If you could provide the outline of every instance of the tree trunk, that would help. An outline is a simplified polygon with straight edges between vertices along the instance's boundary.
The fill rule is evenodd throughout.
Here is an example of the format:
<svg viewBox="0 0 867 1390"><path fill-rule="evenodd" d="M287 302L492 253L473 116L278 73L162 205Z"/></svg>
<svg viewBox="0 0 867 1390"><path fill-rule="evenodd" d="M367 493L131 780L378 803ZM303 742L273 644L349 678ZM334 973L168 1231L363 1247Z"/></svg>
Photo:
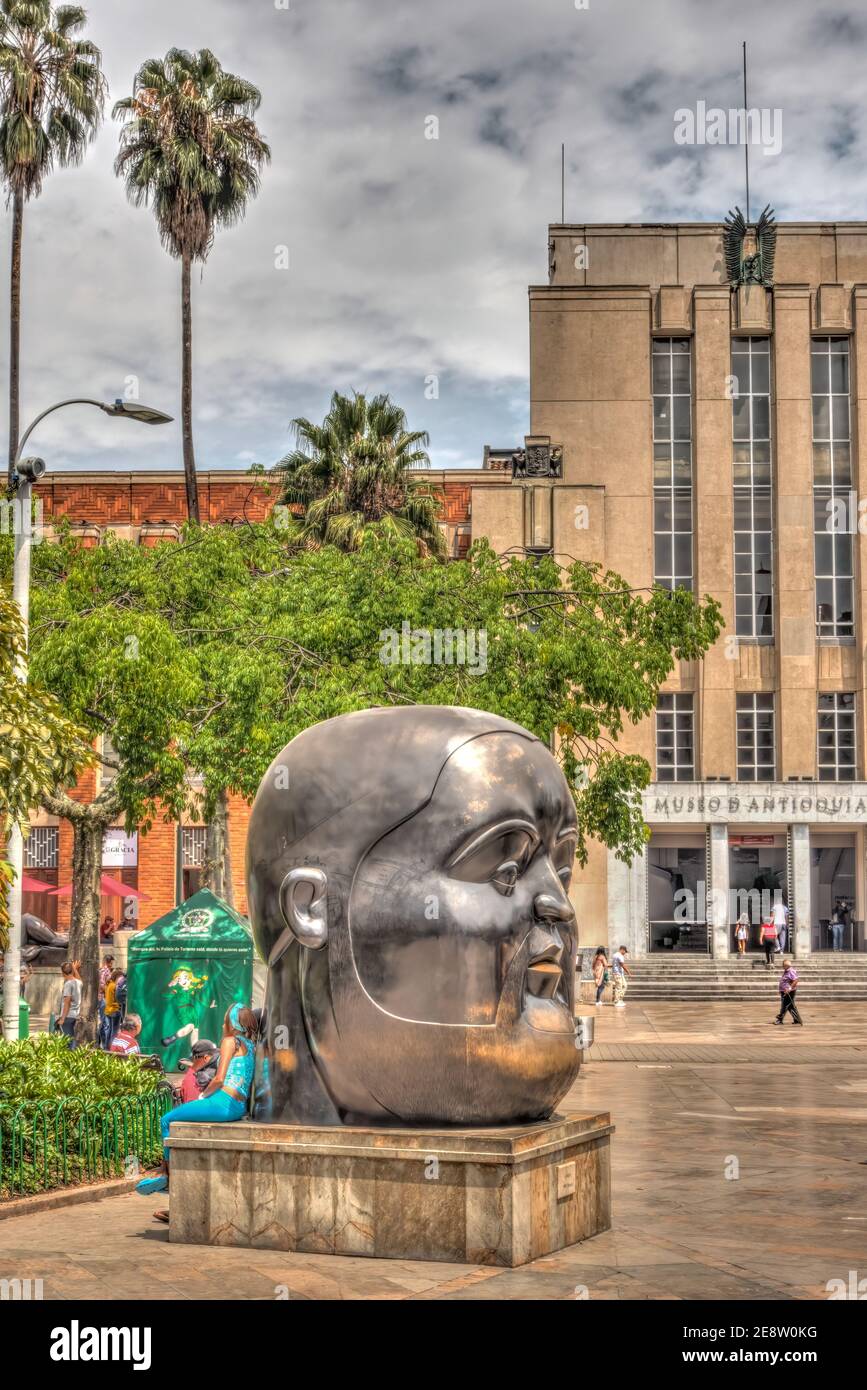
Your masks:
<svg viewBox="0 0 867 1390"><path fill-rule="evenodd" d="M202 877L204 885L234 908L234 903L228 818L228 799L225 790L219 793L214 811L207 828L205 858Z"/></svg>
<svg viewBox="0 0 867 1390"><path fill-rule="evenodd" d="M191 297L191 256L185 252L182 259L182 418L183 452L188 513L189 520L199 523L200 519L192 425L192 320Z"/></svg>
<svg viewBox="0 0 867 1390"><path fill-rule="evenodd" d="M13 202L13 219L11 251L10 300L9 404L9 440L8 473L10 482L19 442L20 337L21 269L22 252L24 199L22 193L16 192Z"/></svg>
<svg viewBox="0 0 867 1390"><path fill-rule="evenodd" d="M77 1042L95 1042L97 1034L98 978L100 961L99 940L100 888L104 826L89 819L73 822L73 899L68 960L79 962L82 985L81 1013L75 1033Z"/></svg>

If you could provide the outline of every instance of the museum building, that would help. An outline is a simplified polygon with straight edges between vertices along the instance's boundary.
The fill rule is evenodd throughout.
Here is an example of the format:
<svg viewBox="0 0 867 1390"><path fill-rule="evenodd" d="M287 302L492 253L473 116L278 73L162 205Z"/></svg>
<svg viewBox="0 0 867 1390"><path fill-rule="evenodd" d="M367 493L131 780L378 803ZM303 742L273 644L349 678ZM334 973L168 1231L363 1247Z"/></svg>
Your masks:
<svg viewBox="0 0 867 1390"><path fill-rule="evenodd" d="M755 948L759 918L777 893L789 904L794 952L803 957L836 944L847 950L864 950L866 807L864 659L867 578L867 395L867 223L776 223L768 213L748 227L738 215L714 224L556 225L548 230L549 283L529 288L531 429L522 446L486 447L481 467L425 474L444 494L443 525L452 557L464 555L473 537L486 536L499 552L517 549L600 562L637 589L685 586L721 602L726 629L703 663L679 663L652 719L623 733L619 747L648 758L653 776L643 800L650 836L645 854L627 866L598 844L572 884L582 939L628 945L634 956L678 950L724 956L733 950L733 922L747 909ZM64 514L90 545L108 529L147 545L178 536L185 512L181 473L49 474L39 488L47 514ZM140 910L151 920L197 890L205 827L156 823L147 837L108 836L106 869L146 894ZM201 473L203 516L231 523L263 516L274 501L249 474ZM27 875L51 883L70 881L70 829L40 813L27 848ZM233 799L229 813L238 907L245 907L241 871L248 807ZM68 914L69 901L25 894L25 910ZM94 795L88 773L77 794Z"/></svg>

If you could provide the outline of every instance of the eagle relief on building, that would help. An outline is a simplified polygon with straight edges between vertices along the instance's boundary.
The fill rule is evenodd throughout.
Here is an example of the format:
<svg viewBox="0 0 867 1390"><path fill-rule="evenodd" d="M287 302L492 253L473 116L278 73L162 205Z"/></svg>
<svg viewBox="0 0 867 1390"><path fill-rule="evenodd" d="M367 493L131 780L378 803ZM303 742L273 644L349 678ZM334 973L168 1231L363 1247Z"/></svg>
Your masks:
<svg viewBox="0 0 867 1390"><path fill-rule="evenodd" d="M746 221L739 207L729 212L725 220L723 236L727 278L732 288L747 284L754 284L772 287L777 229L773 210L768 204L755 224Z"/></svg>

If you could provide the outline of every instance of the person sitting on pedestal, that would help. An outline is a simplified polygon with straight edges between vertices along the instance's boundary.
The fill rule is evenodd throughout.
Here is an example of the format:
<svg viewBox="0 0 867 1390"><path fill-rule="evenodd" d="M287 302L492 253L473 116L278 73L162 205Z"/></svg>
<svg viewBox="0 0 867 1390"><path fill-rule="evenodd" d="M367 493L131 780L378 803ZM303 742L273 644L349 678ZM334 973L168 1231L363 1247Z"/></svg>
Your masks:
<svg viewBox="0 0 867 1390"><path fill-rule="evenodd" d="M171 1110L162 1117L163 1161L160 1174L140 1180L135 1189L144 1196L169 1187L169 1150L167 1146L171 1125L179 1121L204 1123L229 1122L241 1119L247 1114L255 1060L256 1020L250 1008L236 1003L226 1012L220 1050L220 1059L216 1074L199 1099L193 1100Z"/></svg>

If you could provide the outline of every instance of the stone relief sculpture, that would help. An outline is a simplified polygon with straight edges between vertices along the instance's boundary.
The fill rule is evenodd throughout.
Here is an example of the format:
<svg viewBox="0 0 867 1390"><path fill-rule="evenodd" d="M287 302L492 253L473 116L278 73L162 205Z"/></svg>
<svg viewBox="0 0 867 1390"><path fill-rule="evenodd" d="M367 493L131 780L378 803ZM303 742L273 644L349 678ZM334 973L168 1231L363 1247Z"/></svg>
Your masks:
<svg viewBox="0 0 867 1390"><path fill-rule="evenodd" d="M256 941L269 967L264 1049L259 1059L256 1118L303 1124L500 1126L547 1118L573 1082L580 1064L573 1013L577 934L567 890L575 854L576 812L563 772L544 744L526 730L497 716L464 707L375 708L329 720L300 734L275 759L261 784L251 815L247 854L248 898Z"/></svg>

